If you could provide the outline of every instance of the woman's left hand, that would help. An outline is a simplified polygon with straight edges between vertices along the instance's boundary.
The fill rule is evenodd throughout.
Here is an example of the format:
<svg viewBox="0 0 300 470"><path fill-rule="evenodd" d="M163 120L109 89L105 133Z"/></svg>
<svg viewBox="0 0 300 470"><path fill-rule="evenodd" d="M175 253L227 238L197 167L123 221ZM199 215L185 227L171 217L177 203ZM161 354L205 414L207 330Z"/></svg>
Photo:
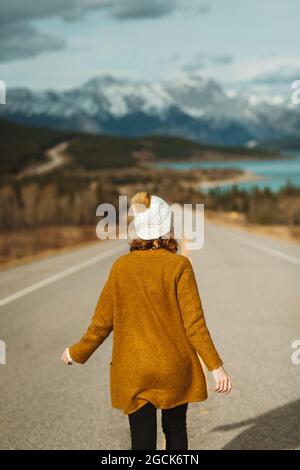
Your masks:
<svg viewBox="0 0 300 470"><path fill-rule="evenodd" d="M222 366L217 369L214 369L212 372L215 382L216 386L215 391L219 393L223 393L227 394L231 391L232 387L232 385L230 377L226 371L225 370L223 366Z"/></svg>
<svg viewBox="0 0 300 470"><path fill-rule="evenodd" d="M64 363L68 365L72 365L73 363L73 362L70 356L69 349L70 348L66 348L63 353L61 357L61 359Z"/></svg>

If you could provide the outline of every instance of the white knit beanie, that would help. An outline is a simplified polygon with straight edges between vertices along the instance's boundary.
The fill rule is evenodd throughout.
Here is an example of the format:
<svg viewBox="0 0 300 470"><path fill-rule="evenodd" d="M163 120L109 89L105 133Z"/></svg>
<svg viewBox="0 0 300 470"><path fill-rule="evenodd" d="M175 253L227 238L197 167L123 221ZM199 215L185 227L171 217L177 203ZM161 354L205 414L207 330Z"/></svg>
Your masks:
<svg viewBox="0 0 300 470"><path fill-rule="evenodd" d="M157 196L151 195L145 191L140 192L135 194L131 200L131 204L134 216L134 224L137 236L141 239L148 240L158 238L170 232L171 228L172 213L169 205L164 200Z"/></svg>

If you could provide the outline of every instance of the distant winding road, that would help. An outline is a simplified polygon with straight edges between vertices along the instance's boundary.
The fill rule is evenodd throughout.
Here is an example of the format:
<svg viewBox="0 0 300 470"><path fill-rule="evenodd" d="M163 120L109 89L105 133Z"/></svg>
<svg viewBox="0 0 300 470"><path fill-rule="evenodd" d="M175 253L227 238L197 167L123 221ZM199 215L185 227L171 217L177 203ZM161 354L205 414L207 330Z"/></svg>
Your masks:
<svg viewBox="0 0 300 470"><path fill-rule="evenodd" d="M20 178L29 176L45 174L64 165L70 161L70 158L66 152L67 148L68 148L69 142L62 142L49 149L45 152L46 158L47 156L47 161L43 161L43 162L36 165L23 170L19 175Z"/></svg>

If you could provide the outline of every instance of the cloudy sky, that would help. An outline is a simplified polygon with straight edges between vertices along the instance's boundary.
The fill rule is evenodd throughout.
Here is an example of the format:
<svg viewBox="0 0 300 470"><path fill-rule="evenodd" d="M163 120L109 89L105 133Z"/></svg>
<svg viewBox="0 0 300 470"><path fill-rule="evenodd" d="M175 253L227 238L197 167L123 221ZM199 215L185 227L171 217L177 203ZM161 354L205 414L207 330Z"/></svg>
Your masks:
<svg viewBox="0 0 300 470"><path fill-rule="evenodd" d="M98 75L109 74L130 79L149 81L165 79L192 72L214 78L228 87L236 87L248 82L262 86L279 87L300 78L300 30L299 26L300 0L97 0L0 0L0 79L5 80L8 86L26 86L35 90L48 88L65 89L77 86Z"/></svg>

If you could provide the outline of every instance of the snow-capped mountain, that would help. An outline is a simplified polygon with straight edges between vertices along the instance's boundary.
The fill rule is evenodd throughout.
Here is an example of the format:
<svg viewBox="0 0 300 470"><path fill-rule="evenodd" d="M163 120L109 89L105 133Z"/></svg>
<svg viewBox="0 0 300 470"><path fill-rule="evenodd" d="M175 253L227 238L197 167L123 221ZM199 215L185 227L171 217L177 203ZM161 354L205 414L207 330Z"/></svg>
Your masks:
<svg viewBox="0 0 300 470"><path fill-rule="evenodd" d="M14 121L52 127L95 133L102 132L130 136L158 133L183 136L207 143L231 145L243 145L297 135L300 124L300 107L290 105L290 101L280 96L274 97L260 94L250 87L237 91L226 92L219 83L211 79L205 79L196 74L187 74L179 78L152 83L127 80L105 75L91 80L80 87L67 91L52 91L34 92L24 88L8 89L6 105L0 108L0 115Z"/></svg>

